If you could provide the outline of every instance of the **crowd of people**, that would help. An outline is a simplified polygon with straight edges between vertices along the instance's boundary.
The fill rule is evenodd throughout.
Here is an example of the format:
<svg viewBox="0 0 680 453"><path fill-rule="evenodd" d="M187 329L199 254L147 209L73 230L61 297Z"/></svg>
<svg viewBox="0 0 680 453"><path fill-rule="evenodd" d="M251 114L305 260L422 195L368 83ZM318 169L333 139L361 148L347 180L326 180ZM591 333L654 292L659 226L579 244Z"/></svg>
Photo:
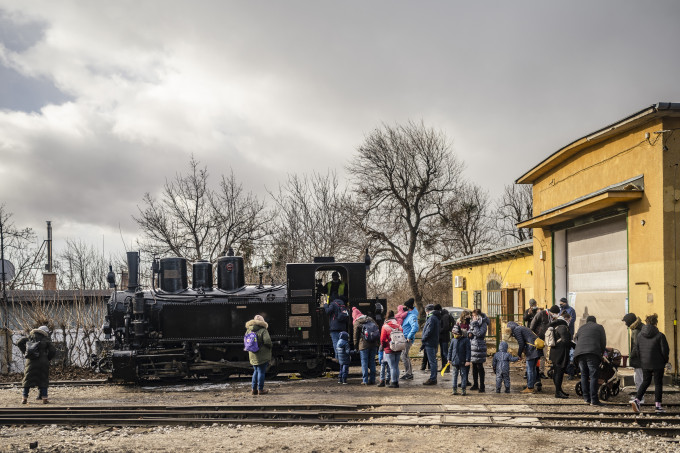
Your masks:
<svg viewBox="0 0 680 453"><path fill-rule="evenodd" d="M575 311L563 297L559 304L547 309L540 309L532 298L521 325L513 321L508 322L504 331L506 339L514 338L518 345L518 357L509 353L507 341L502 341L492 359L492 368L496 376L495 391L510 393L510 364L524 355L526 362L526 385L521 393L542 392L546 357L550 359L556 398L564 399L569 397L562 387L565 374L574 379L576 363L580 371L582 396L585 402L595 406L602 405L598 396L598 375L606 350L606 332L593 315L575 332ZM361 361L361 384L399 389L399 380L413 380L410 352L419 328L418 312L413 298L398 306L397 313L389 310L383 320L381 306L376 308L375 320L355 307L351 308L352 343L347 327L351 318L343 295L324 306L328 315L332 344L339 367L338 384L346 384L352 355L358 353ZM426 316L422 331L423 371L429 365L430 375L423 385L437 385L438 366L437 351L440 351L442 373L452 372L452 393L466 395L467 389L485 393L485 363L487 359L486 335L491 321L480 309L466 310L456 319L439 305L425 305ZM634 380L637 393L630 403L635 412L639 412L647 389L653 380L655 387L655 410L663 413L662 402L664 368L669 368L669 347L665 336L657 328L658 318L656 314L648 316L644 322L633 313L627 313L622 320L630 330L630 366L635 369ZM39 387L38 399L48 404L49 364L55 354L48 326L40 326L17 343L26 360L22 402L26 405L30 387ZM269 391L264 388L265 374L272 357L272 341L268 332L268 325L262 316L257 315L246 323L244 342L253 369L252 395L265 395ZM379 376L376 369L376 356L380 365ZM400 377L399 362L405 370ZM472 367L472 384L468 382Z"/></svg>

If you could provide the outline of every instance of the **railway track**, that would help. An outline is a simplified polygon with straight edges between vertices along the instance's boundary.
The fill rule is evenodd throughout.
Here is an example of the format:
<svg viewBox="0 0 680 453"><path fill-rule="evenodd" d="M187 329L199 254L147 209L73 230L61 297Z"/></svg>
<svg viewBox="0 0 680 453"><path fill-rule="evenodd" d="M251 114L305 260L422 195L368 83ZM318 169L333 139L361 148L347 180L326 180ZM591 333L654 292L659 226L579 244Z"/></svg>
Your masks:
<svg viewBox="0 0 680 453"><path fill-rule="evenodd" d="M208 405L194 406L74 407L42 406L10 408L0 408L0 426L35 425L115 426L195 425L218 424L249 424L275 426L311 425L332 426L416 426L469 427L572 430L595 432L613 432L626 433L634 431L661 436L680 436L680 409L677 404L665 415L647 414L635 415L619 406L625 406L621 403L596 412L584 412L583 408L567 411L557 412L546 410L549 404L469 404L447 405L384 405L380 406L364 405L246 405L230 406Z"/></svg>

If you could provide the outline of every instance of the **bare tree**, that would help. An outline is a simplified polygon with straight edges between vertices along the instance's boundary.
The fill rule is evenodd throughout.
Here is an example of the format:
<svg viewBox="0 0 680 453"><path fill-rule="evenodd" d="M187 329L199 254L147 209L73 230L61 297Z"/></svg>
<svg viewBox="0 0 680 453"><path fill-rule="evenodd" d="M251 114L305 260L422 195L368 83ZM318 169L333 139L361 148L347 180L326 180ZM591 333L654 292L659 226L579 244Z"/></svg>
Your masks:
<svg viewBox="0 0 680 453"><path fill-rule="evenodd" d="M13 214L7 210L3 203L0 207L0 226L2 229L4 240L4 257L14 265L15 269L15 276L13 280L7 283L7 289L28 289L40 287L39 276L44 250L36 244L37 237L31 228L17 228L12 219Z"/></svg>
<svg viewBox="0 0 680 453"><path fill-rule="evenodd" d="M444 242L444 247L452 247L448 254L452 256L462 256L474 254L488 249L492 246L493 220L489 215L489 194L479 186L473 183L464 183L459 192L458 196L448 201L442 213L443 224L448 240Z"/></svg>
<svg viewBox="0 0 680 453"><path fill-rule="evenodd" d="M276 271L285 271L285 263L310 261L316 256L334 256L338 260L356 259L361 253L361 248L357 244L357 236L348 220L346 208L348 201L347 189L340 187L337 175L333 170L324 175L315 172L310 175L289 175L285 184L279 186L277 193L269 192L275 204L276 216L272 237L272 263Z"/></svg>
<svg viewBox="0 0 680 453"><path fill-rule="evenodd" d="M532 189L532 185L524 185L512 184L505 186L503 194L497 202L496 207L495 227L501 242L505 244L525 241L533 237L531 228L516 228L517 224L531 218L533 204Z"/></svg>
<svg viewBox="0 0 680 453"><path fill-rule="evenodd" d="M245 193L241 185L237 183L233 173L228 177L222 177L218 191L209 188L207 167L200 168L199 163L191 156L188 175L177 174L174 179L166 181L163 191L158 200L147 192L143 199L144 208L139 208L139 216L133 217L143 232L142 250L154 255L164 255L173 254L193 261L204 259L214 262L232 246L237 253L251 250L256 242L266 234L266 226L270 219L263 203L250 193Z"/></svg>
<svg viewBox="0 0 680 453"><path fill-rule="evenodd" d="M462 165L450 150L448 142L444 134L420 124L410 122L404 125L389 126L384 125L370 133L358 150L358 154L348 167L354 183L351 219L358 229L365 233L373 247L376 267L384 262L397 264L404 272L412 295L421 311L423 306L423 280L436 264L436 260L432 253L437 247L440 236L442 210L456 193Z"/></svg>
<svg viewBox="0 0 680 453"><path fill-rule="evenodd" d="M106 283L106 276L108 272L107 262L101 254L94 246L86 244L79 240L66 239L66 248L58 256L58 260L56 265L59 278L59 287L65 289L83 290L98 289L105 289L108 287Z"/></svg>

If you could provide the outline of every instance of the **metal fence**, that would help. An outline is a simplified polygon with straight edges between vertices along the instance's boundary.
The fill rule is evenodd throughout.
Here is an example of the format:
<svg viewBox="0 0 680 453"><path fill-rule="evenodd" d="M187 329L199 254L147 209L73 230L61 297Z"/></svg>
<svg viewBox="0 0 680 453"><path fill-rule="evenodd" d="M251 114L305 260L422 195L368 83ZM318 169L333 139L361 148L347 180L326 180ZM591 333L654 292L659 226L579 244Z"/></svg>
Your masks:
<svg viewBox="0 0 680 453"><path fill-rule="evenodd" d="M489 337L495 337L496 349L498 349L499 344L502 339L503 327L506 324L511 321L515 322L519 325L523 325L523 313L517 314L498 314L494 317L489 319L492 319L488 334Z"/></svg>

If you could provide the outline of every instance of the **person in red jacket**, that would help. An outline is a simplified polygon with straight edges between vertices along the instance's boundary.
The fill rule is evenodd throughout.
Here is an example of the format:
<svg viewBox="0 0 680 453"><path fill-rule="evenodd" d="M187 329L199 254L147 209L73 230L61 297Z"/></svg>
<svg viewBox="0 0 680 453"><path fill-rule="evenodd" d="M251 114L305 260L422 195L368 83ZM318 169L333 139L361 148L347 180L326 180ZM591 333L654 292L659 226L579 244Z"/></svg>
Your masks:
<svg viewBox="0 0 680 453"><path fill-rule="evenodd" d="M399 388L399 358L402 351L393 351L390 347L391 335L393 331L403 332L401 327L395 318L394 313L391 309L388 313L387 318L381 330L380 345L383 351L383 356L389 367L390 383L388 387L391 388ZM379 386L384 386L384 381L381 380Z"/></svg>

